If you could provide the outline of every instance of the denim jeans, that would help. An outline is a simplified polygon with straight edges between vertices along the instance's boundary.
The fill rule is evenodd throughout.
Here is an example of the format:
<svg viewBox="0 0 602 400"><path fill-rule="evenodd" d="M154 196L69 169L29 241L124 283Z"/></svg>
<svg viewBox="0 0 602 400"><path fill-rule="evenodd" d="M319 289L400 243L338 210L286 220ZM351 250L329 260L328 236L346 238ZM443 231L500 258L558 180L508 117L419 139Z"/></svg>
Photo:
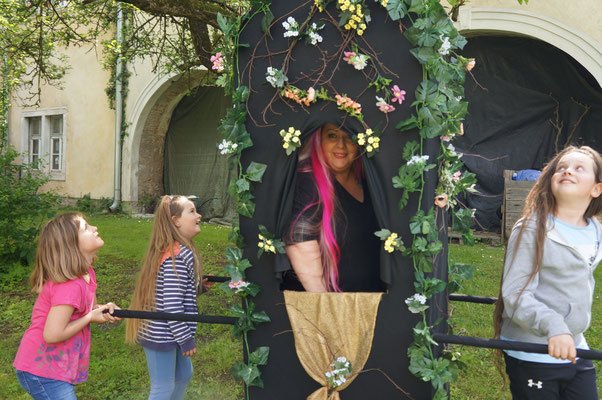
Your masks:
<svg viewBox="0 0 602 400"><path fill-rule="evenodd" d="M181 400L183 397L189 382L192 377L193 369L190 357L184 356L180 349L176 349L167 351L158 351L143 347L146 357L151 384L150 394L148 400Z"/></svg>
<svg viewBox="0 0 602 400"><path fill-rule="evenodd" d="M26 392L36 400L77 400L74 389L74 385L63 381L37 376L27 372L16 370L16 375L19 382Z"/></svg>

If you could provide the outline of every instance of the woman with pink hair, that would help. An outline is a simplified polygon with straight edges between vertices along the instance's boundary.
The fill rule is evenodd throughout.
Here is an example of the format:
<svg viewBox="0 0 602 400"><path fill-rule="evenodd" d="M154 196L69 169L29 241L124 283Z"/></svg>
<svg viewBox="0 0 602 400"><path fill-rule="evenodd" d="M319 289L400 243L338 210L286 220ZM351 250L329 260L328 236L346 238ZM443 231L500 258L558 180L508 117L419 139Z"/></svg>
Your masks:
<svg viewBox="0 0 602 400"><path fill-rule="evenodd" d="M326 123L312 135L310 140L300 153L293 209L293 219L287 239L286 253L294 270L284 273L282 287L286 290L303 290L313 292L375 292L385 290L379 276L379 259L380 241L373 233L379 229L366 183L363 177L362 161L359 148L347 133L332 123Z"/></svg>

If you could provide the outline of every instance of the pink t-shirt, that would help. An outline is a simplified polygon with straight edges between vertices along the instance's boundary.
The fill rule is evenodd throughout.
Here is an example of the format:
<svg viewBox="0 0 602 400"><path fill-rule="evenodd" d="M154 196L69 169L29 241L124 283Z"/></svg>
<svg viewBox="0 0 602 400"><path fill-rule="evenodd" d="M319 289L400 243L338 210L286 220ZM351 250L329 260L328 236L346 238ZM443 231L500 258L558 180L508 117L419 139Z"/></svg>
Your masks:
<svg viewBox="0 0 602 400"><path fill-rule="evenodd" d="M20 344L13 366L18 370L24 371L39 376L67 382L74 384L86 381L88 377L88 371L90 347L90 324L72 337L61 343L47 344L43 338L43 331L50 308L59 305L69 305L75 308L70 320L76 320L86 315L92 309L97 286L94 269L90 266L89 271L90 283L81 278L58 284L48 280L44 285L41 292L38 296L33 308L30 327L26 330Z"/></svg>

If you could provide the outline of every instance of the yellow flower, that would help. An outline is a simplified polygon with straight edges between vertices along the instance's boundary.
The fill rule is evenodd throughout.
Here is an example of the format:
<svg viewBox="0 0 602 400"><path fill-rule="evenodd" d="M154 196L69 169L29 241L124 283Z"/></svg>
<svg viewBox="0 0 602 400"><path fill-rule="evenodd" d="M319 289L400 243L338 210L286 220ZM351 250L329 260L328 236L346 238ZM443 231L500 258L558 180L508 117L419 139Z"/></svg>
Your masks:
<svg viewBox="0 0 602 400"><path fill-rule="evenodd" d="M362 36L364 32L364 30L360 29L358 29L357 32L359 36Z"/></svg>
<svg viewBox="0 0 602 400"><path fill-rule="evenodd" d="M275 248L274 246L270 246L269 250L274 253L276 253Z"/></svg>
<svg viewBox="0 0 602 400"><path fill-rule="evenodd" d="M280 132L280 134L283 138L286 134L286 133L284 129L283 128Z"/></svg>
<svg viewBox="0 0 602 400"><path fill-rule="evenodd" d="M264 243L262 242L258 242L258 246L259 248L263 248L264 247Z"/></svg>
<svg viewBox="0 0 602 400"><path fill-rule="evenodd" d="M296 130L295 132L295 136L300 136L301 133L300 130Z"/></svg>
<svg viewBox="0 0 602 400"><path fill-rule="evenodd" d="M374 137L368 137L367 141L370 145L371 144L374 142Z"/></svg>
<svg viewBox="0 0 602 400"><path fill-rule="evenodd" d="M284 143L283 146L284 149L287 149L289 147L289 143Z"/></svg>
<svg viewBox="0 0 602 400"><path fill-rule="evenodd" d="M345 0L344 2L345 6L349 7L350 5L350 1L349 0Z"/></svg>
<svg viewBox="0 0 602 400"><path fill-rule="evenodd" d="M363 139L358 139L358 145L362 145L361 146L365 145L365 140Z"/></svg>
<svg viewBox="0 0 602 400"><path fill-rule="evenodd" d="M299 138L296 136L292 138L292 140L294 143L298 143L299 142Z"/></svg>
<svg viewBox="0 0 602 400"><path fill-rule="evenodd" d="M345 24L344 28L347 30L349 30L351 28L349 24Z"/></svg>
<svg viewBox="0 0 602 400"><path fill-rule="evenodd" d="M359 140L364 139L365 135L364 133L360 133L357 135L358 139Z"/></svg>
<svg viewBox="0 0 602 400"><path fill-rule="evenodd" d="M295 128L293 127L289 127L288 130L288 132L292 134L293 133L295 132Z"/></svg>
<svg viewBox="0 0 602 400"><path fill-rule="evenodd" d="M368 135L372 135L373 131L373 130L369 128L369 129L366 130L366 134Z"/></svg>
<svg viewBox="0 0 602 400"><path fill-rule="evenodd" d="M383 0L381 4L382 4L383 7L386 7L388 3L388 0Z"/></svg>
<svg viewBox="0 0 602 400"><path fill-rule="evenodd" d="M373 151L373 147L370 145L369 144L366 148L367 151L369 152Z"/></svg>
<svg viewBox="0 0 602 400"><path fill-rule="evenodd" d="M374 137L374 142L376 143L380 142L380 138L378 137Z"/></svg>
<svg viewBox="0 0 602 400"><path fill-rule="evenodd" d="M363 23L359 25L360 28L365 30L366 28L366 24Z"/></svg>
<svg viewBox="0 0 602 400"><path fill-rule="evenodd" d="M384 248L387 252L392 253L394 250L394 248L390 246L385 246Z"/></svg>
<svg viewBox="0 0 602 400"><path fill-rule="evenodd" d="M347 6L345 5L341 5L341 10L343 11L347 10Z"/></svg>
<svg viewBox="0 0 602 400"><path fill-rule="evenodd" d="M398 237L398 234L394 232L392 233L391 233L390 237L394 239Z"/></svg>
<svg viewBox="0 0 602 400"><path fill-rule="evenodd" d="M379 148L379 144L380 143L376 142L371 145L375 148L373 149L377 149Z"/></svg>
<svg viewBox="0 0 602 400"><path fill-rule="evenodd" d="M258 238L261 240L265 239L263 238L265 237L261 234L258 234Z"/></svg>
<svg viewBox="0 0 602 400"><path fill-rule="evenodd" d="M354 28L355 30L356 26L357 26L355 21L351 20L350 22L349 20L349 26L350 24L351 28Z"/></svg>
<svg viewBox="0 0 602 400"><path fill-rule="evenodd" d="M349 10L353 12L354 11L355 11L356 6L352 4L349 6Z"/></svg>

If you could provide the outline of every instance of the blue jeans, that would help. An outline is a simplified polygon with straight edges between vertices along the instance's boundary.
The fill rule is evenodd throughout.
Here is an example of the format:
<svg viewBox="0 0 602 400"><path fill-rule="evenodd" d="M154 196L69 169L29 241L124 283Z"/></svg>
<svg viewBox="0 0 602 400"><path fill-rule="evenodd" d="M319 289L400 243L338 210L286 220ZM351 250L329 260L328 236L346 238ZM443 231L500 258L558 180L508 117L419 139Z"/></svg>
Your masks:
<svg viewBox="0 0 602 400"><path fill-rule="evenodd" d="M176 349L168 351L158 351L143 347L146 357L151 384L150 394L148 400L181 400L183 397L189 382L192 377L193 369L190 357L184 356L180 349Z"/></svg>
<svg viewBox="0 0 602 400"><path fill-rule="evenodd" d="M16 375L19 382L26 392L36 400L77 400L74 389L74 385L63 381L37 376L27 372L16 370Z"/></svg>

